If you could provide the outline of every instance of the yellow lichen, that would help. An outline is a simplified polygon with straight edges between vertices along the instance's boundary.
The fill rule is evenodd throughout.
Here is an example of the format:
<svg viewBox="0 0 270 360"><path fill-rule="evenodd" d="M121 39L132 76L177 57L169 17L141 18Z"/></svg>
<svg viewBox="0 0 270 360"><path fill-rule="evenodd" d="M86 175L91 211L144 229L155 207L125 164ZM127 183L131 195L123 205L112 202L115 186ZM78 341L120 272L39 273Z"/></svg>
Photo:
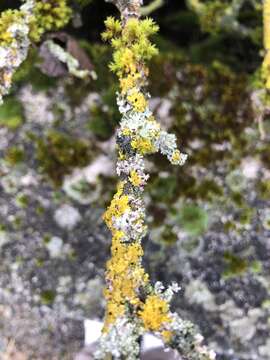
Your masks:
<svg viewBox="0 0 270 360"><path fill-rule="evenodd" d="M132 184L132 185L136 186L140 186L142 184L142 180L138 173L134 170L132 170L130 174L130 178L129 176L130 181Z"/></svg>
<svg viewBox="0 0 270 360"><path fill-rule="evenodd" d="M169 306L166 300L161 299L159 296L155 295L148 296L144 305L142 309L139 313L144 325L145 329L152 331L160 331L164 325L170 323L171 319L169 315Z"/></svg>
<svg viewBox="0 0 270 360"><path fill-rule="evenodd" d="M134 73L127 75L127 77L123 78L120 79L120 81L121 93L124 94L128 93L128 91L133 89L136 85L137 80L140 78L140 74L138 73Z"/></svg>
<svg viewBox="0 0 270 360"><path fill-rule="evenodd" d="M127 96L127 99L132 106L133 106L134 110L140 112L144 112L146 108L147 104L147 102L144 95L140 92L136 90L131 93L131 94Z"/></svg>
<svg viewBox="0 0 270 360"><path fill-rule="evenodd" d="M170 342L173 336L173 333L171 331L165 330L161 332L161 334L163 338L165 343L166 343Z"/></svg>
<svg viewBox="0 0 270 360"><path fill-rule="evenodd" d="M132 139L131 145L133 148L138 150L142 155L151 153L155 152L155 148L152 143L150 139L138 137L133 140Z"/></svg>
<svg viewBox="0 0 270 360"><path fill-rule="evenodd" d="M18 10L13 10L9 9L7 10L2 12L0 18L0 45L3 46L7 46L11 44L13 40L13 35L9 30L10 26L17 23L21 23L21 22L23 18L24 14L22 11Z"/></svg>
<svg viewBox="0 0 270 360"><path fill-rule="evenodd" d="M171 163L174 164L178 164L181 159L181 153L177 148L173 153L171 159Z"/></svg>

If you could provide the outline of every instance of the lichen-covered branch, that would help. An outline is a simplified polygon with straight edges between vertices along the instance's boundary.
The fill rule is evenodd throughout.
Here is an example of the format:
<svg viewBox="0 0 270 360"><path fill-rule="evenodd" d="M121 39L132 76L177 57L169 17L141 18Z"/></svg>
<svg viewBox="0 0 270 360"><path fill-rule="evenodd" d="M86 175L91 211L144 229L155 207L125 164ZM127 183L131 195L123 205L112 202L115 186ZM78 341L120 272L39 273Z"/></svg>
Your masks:
<svg viewBox="0 0 270 360"><path fill-rule="evenodd" d="M143 0L105 0L114 4L119 10L121 14L123 22L124 21L125 21L130 17L139 17L140 15L140 8L143 3Z"/></svg>
<svg viewBox="0 0 270 360"><path fill-rule="evenodd" d="M66 25L71 18L72 10L67 4L67 0L50 0L45 2L41 0L26 0L19 9L3 11L0 17L0 103L2 103L3 96L8 94L12 83L12 78L15 71L27 57L28 50L31 42L39 42L44 32L58 29Z"/></svg>
<svg viewBox="0 0 270 360"><path fill-rule="evenodd" d="M117 136L117 148L118 152L117 173L120 179L117 192L103 217L112 234L112 258L108 261L106 275L107 287L105 293L107 305L104 329L104 333L100 340L99 349L95 355L97 360L107 358L133 360L139 359L139 339L146 332L154 332L157 336L161 337L166 345L175 349L182 355L191 360L214 359L215 354L207 350L201 343L202 337L197 335L193 325L189 322L184 321L170 311L170 301L173 294L179 290L177 285L173 284L166 290L160 282L153 287L142 265L143 250L141 244L142 239L146 233L145 216L145 208L143 200L143 192L149 176L145 169L144 159L145 155L159 152L167 157L172 164L183 165L187 156L178 150L175 136L162 130L149 108L148 101L150 96L147 91L148 61L158 52L155 46L150 42L150 37L158 31L158 26L150 19L139 20L138 1L114 1L121 11L122 21L111 18L106 19L106 30L103 35L104 40L110 41L114 51L113 60L109 67L119 77L120 91L117 95L117 102L122 116Z"/></svg>
<svg viewBox="0 0 270 360"><path fill-rule="evenodd" d="M30 22L34 5L34 0L29 0L24 4L23 4L19 10L9 10L1 14L0 21L0 103L2 103L3 96L7 94L11 86L12 78L13 74L15 71L25 59L27 55L30 42L29 38L30 26Z"/></svg>

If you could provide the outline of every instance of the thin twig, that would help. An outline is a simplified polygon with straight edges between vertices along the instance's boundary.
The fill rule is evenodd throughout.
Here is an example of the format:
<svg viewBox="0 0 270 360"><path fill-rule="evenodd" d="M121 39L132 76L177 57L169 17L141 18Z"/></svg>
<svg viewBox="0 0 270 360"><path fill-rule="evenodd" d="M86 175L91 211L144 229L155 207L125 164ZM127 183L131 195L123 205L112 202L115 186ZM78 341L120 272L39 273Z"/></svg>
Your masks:
<svg viewBox="0 0 270 360"><path fill-rule="evenodd" d="M149 5L141 7L141 15L144 16L148 16L148 15L164 5L164 0L153 0Z"/></svg>

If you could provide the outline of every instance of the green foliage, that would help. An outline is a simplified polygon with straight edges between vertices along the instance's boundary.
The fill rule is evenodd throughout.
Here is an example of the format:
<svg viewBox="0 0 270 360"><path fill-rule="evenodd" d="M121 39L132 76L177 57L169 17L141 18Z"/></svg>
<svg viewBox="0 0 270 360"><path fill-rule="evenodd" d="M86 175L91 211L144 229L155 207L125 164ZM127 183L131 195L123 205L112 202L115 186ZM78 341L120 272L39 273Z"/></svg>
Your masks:
<svg viewBox="0 0 270 360"><path fill-rule="evenodd" d="M6 127L11 130L15 130L21 126L23 122L22 106L21 105L16 99L12 97L7 97L9 98L6 98L4 103L0 106L0 127L2 126Z"/></svg>

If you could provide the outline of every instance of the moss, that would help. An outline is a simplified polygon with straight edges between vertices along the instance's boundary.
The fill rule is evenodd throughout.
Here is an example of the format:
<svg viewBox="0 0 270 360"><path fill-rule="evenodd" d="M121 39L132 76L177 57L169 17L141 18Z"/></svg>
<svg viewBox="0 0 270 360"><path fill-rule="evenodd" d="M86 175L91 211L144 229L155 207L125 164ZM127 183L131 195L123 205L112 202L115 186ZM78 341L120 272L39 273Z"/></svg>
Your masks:
<svg viewBox="0 0 270 360"><path fill-rule="evenodd" d="M56 79L48 76L44 74L39 70L38 65L40 61L38 57L37 49L30 48L29 53L27 59L23 62L15 73L13 77L13 82L19 84L26 83L30 83L33 87L34 90L46 90L56 85ZM35 64L35 66L32 65Z"/></svg>
<svg viewBox="0 0 270 360"><path fill-rule="evenodd" d="M239 220L242 225L247 225L251 223L254 211L252 208L251 208L245 207L247 208L242 209L240 213Z"/></svg>
<svg viewBox="0 0 270 360"><path fill-rule="evenodd" d="M169 226L165 226L165 228L163 232L162 233L161 237L161 241L167 245L173 245L177 240L177 235L173 232L171 227Z"/></svg>
<svg viewBox="0 0 270 360"><path fill-rule="evenodd" d="M178 216L177 216L180 224L185 231L189 234L195 236L201 235L202 234L207 230L209 221L207 212L203 209L195 205L189 204L191 205L184 205L180 210Z"/></svg>
<svg viewBox="0 0 270 360"><path fill-rule="evenodd" d="M21 193L23 194L19 194L16 198L16 202L18 206L22 208L26 208L29 204L29 197L25 194Z"/></svg>
<svg viewBox="0 0 270 360"><path fill-rule="evenodd" d="M0 127L3 126L13 131L19 128L22 124L24 120L23 117L23 113L21 104L15 99L11 97L7 97L9 98L6 98L4 103L0 107Z"/></svg>
<svg viewBox="0 0 270 360"><path fill-rule="evenodd" d="M247 260L228 252L226 252L223 257L226 265L225 264L225 269L223 273L223 277L226 278L230 278L235 276L239 276L247 272L248 268L248 262Z"/></svg>
<svg viewBox="0 0 270 360"><path fill-rule="evenodd" d="M206 179L208 180L205 180L200 183L195 191L200 199L209 200L213 199L215 197L219 197L223 195L223 190L215 181Z"/></svg>
<svg viewBox="0 0 270 360"><path fill-rule="evenodd" d="M58 131L50 130L43 139L36 138L36 145L37 151L36 155L39 162L41 172L45 175L57 186L61 185L65 175L70 174L75 167L84 167L89 163L91 156L90 147L84 140L78 139Z"/></svg>
<svg viewBox="0 0 270 360"><path fill-rule="evenodd" d="M44 214L45 212L45 208L40 205L36 207L36 213L40 216Z"/></svg>
<svg viewBox="0 0 270 360"><path fill-rule="evenodd" d="M231 197L232 200L237 207L240 208L244 206L246 202L245 201L243 194L239 192L232 192Z"/></svg>
<svg viewBox="0 0 270 360"><path fill-rule="evenodd" d="M12 221L13 226L15 230L20 230L23 223L22 218L19 216L15 216L15 217Z"/></svg>
<svg viewBox="0 0 270 360"><path fill-rule="evenodd" d="M21 163L25 160L25 154L23 148L15 146L11 146L7 151L4 160L11 166L15 166Z"/></svg>
<svg viewBox="0 0 270 360"><path fill-rule="evenodd" d="M200 244L200 240L196 237L192 237L185 241L181 242L181 245L182 247L186 252L191 254L195 249L197 249Z"/></svg>
<svg viewBox="0 0 270 360"><path fill-rule="evenodd" d="M103 44L95 43L93 44L85 41L81 41L80 44L85 50L89 56L97 74L97 79L92 86L94 91L98 91L99 93L103 93L105 88L107 89L116 84L116 80L112 73L109 70L107 65L110 61L112 56L112 51L110 46Z"/></svg>
<svg viewBox="0 0 270 360"><path fill-rule="evenodd" d="M6 225L1 223L0 224L0 232L2 232L6 231Z"/></svg>
<svg viewBox="0 0 270 360"><path fill-rule="evenodd" d="M224 224L224 230L227 234L228 233L232 230L235 230L236 229L236 225L235 222L228 220L230 221L226 221Z"/></svg>
<svg viewBox="0 0 270 360"><path fill-rule="evenodd" d="M150 191L151 197L152 195L153 202L158 202L167 203L171 201L174 197L177 186L177 181L175 176L169 176L165 178L163 178L159 176L157 176L153 182Z"/></svg>
<svg viewBox="0 0 270 360"><path fill-rule="evenodd" d="M105 112L100 106L94 106L96 107L92 107L91 112L90 119L87 124L88 129L101 140L106 140L110 138L114 132L114 130L116 126L116 122L114 116L114 114L110 107L108 107L108 111Z"/></svg>
<svg viewBox="0 0 270 360"><path fill-rule="evenodd" d="M262 147L261 152L261 157L264 164L269 170L270 168L270 145L268 144L266 144Z"/></svg>
<svg viewBox="0 0 270 360"><path fill-rule="evenodd" d="M43 259L36 259L35 264L36 262L36 265L38 268L42 268L44 266L45 262Z"/></svg>
<svg viewBox="0 0 270 360"><path fill-rule="evenodd" d="M39 42L42 36L45 32L60 29L66 25L69 21L72 15L72 11L68 4L68 0L48 0L45 2L40 0L36 0L33 12L33 19L30 25L30 32L29 36L32 41Z"/></svg>
<svg viewBox="0 0 270 360"><path fill-rule="evenodd" d="M43 240L44 244L48 244L50 242L51 238L52 237L48 234L45 234L43 238Z"/></svg>
<svg viewBox="0 0 270 360"><path fill-rule="evenodd" d="M51 290L44 290L41 294L40 296L42 304L47 305L52 305L55 299L56 295L55 291Z"/></svg>
<svg viewBox="0 0 270 360"><path fill-rule="evenodd" d="M261 273L263 269L263 266L261 262L257 260L254 260L250 265L250 269L252 273L257 274Z"/></svg>

